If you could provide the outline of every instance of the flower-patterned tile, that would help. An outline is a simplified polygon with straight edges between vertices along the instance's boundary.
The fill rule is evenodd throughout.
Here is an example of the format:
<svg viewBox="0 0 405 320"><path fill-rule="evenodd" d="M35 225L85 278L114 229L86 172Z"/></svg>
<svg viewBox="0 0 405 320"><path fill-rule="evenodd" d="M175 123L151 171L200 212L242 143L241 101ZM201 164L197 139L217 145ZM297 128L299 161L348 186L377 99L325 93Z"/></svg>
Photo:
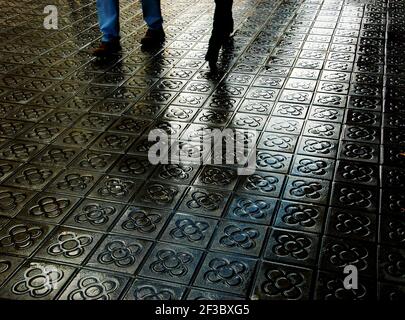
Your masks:
<svg viewBox="0 0 405 320"><path fill-rule="evenodd" d="M49 166L65 167L74 159L81 153L81 149L72 147L67 147L55 145L51 145L46 148L40 153L31 160L32 163L48 165Z"/></svg>
<svg viewBox="0 0 405 320"><path fill-rule="evenodd" d="M253 175L247 176L241 179L240 183L237 189L238 192L243 192L272 197L279 197L282 190L285 178L284 175L273 173L256 171Z"/></svg>
<svg viewBox="0 0 405 320"><path fill-rule="evenodd" d="M230 220L225 220L221 222L211 245L211 250L218 251L222 251L257 257L259 256L261 251L266 234L267 228L263 226L252 224L242 223Z"/></svg>
<svg viewBox="0 0 405 320"><path fill-rule="evenodd" d="M325 219L325 207L317 205L311 204L307 204L295 202L287 201L282 201L280 205L275 219L273 223L273 226L278 228L316 233L319 234L323 231L323 227Z"/></svg>
<svg viewBox="0 0 405 320"><path fill-rule="evenodd" d="M88 270L82 269L71 281L58 298L58 300L68 300L72 301L91 300L118 300L124 289L129 279L112 273L93 271L95 270Z"/></svg>
<svg viewBox="0 0 405 320"><path fill-rule="evenodd" d="M162 281L154 280L149 279L137 278L133 283L125 295L123 299L126 300L160 300L164 301L169 300L180 300L183 295L185 290L184 286L174 284Z"/></svg>
<svg viewBox="0 0 405 320"><path fill-rule="evenodd" d="M258 147L259 148L274 151L290 153L293 153L295 149L297 144L298 136L294 135L282 134L278 134L271 132L267 132L262 135L259 142Z"/></svg>
<svg viewBox="0 0 405 320"><path fill-rule="evenodd" d="M51 300L55 298L72 275L75 270L75 268L59 264L39 261L31 260L26 262L4 286L4 287L0 289L0 297L2 298L16 300Z"/></svg>
<svg viewBox="0 0 405 320"><path fill-rule="evenodd" d="M152 245L152 242L130 237L124 237L116 235L108 235L103 240L86 264L87 267L92 268L99 268L112 271L134 275L137 269L147 254Z"/></svg>
<svg viewBox="0 0 405 320"><path fill-rule="evenodd" d="M388 283L379 283L378 290L378 299L381 301L394 301L398 302L402 301L405 297L405 287L394 284Z"/></svg>
<svg viewBox="0 0 405 320"><path fill-rule="evenodd" d="M18 214L18 213L30 200L36 193L33 191L26 191L28 190L0 186L0 214L7 217L13 217Z"/></svg>
<svg viewBox="0 0 405 320"><path fill-rule="evenodd" d="M257 170L274 172L279 173L288 173L289 168L292 160L292 154L288 153L258 149L256 153L256 168Z"/></svg>
<svg viewBox="0 0 405 320"><path fill-rule="evenodd" d="M264 256L266 260L283 263L290 263L296 265L314 267L317 261L317 256L319 237L318 235L309 233L278 229L272 229L268 241L266 250Z"/></svg>
<svg viewBox="0 0 405 320"><path fill-rule="evenodd" d="M47 187L47 192L51 192L81 196L87 194L100 178L102 174L98 173L73 169L65 170Z"/></svg>
<svg viewBox="0 0 405 320"><path fill-rule="evenodd" d="M197 266L202 256L202 251L181 246L170 244L158 243L148 257L139 273L139 275L182 284L188 284L193 276L197 268Z"/></svg>
<svg viewBox="0 0 405 320"><path fill-rule="evenodd" d="M404 231L405 225L405 221L399 217L394 216L390 215L380 215L380 219L379 242L385 244L393 246L399 248L403 247L405 240L405 235Z"/></svg>
<svg viewBox="0 0 405 320"><path fill-rule="evenodd" d="M14 219L0 230L0 253L14 254L24 256L30 256L41 244L51 231L52 227L48 225L37 223L31 223Z"/></svg>
<svg viewBox="0 0 405 320"><path fill-rule="evenodd" d="M378 257L378 271L379 279L392 282L400 283L403 285L405 282L405 275L403 266L405 261L405 250L402 248L398 249L387 246L379 246Z"/></svg>
<svg viewBox="0 0 405 320"><path fill-rule="evenodd" d="M348 242L353 239L374 242L377 238L378 219L375 215L362 212L363 211L353 211L345 209L330 208L325 228L325 234L339 238L348 238Z"/></svg>
<svg viewBox="0 0 405 320"><path fill-rule="evenodd" d="M211 188L216 188L224 190L233 190L238 180L238 178L236 170L228 167L210 166L205 166L195 180L194 185L206 187Z"/></svg>
<svg viewBox="0 0 405 320"><path fill-rule="evenodd" d="M387 188L382 190L381 199L381 206L380 210L382 214L390 214L403 217L402 216L404 212L405 196L401 191L394 189L389 189Z"/></svg>
<svg viewBox="0 0 405 320"><path fill-rule="evenodd" d="M376 275L377 249L373 243L355 240L348 241L347 239L328 237L327 236L322 239L322 244L320 254L320 263L319 265L322 270L344 274L344 268L349 265L352 265L356 267L360 275L364 276L373 277Z"/></svg>
<svg viewBox="0 0 405 320"><path fill-rule="evenodd" d="M39 194L29 202L27 204L20 212L17 217L24 220L28 220L52 224L57 224L61 222L81 200L80 198L71 196L54 194L45 192Z"/></svg>
<svg viewBox="0 0 405 320"><path fill-rule="evenodd" d="M311 107L309 114L309 119L312 120L323 121L339 123L343 121L344 113L344 109L331 107L327 107L317 106L315 105Z"/></svg>
<svg viewBox="0 0 405 320"><path fill-rule="evenodd" d="M206 248L209 243L218 223L218 221L214 219L210 219L188 214L182 214L178 213L173 216L160 239L162 241L202 248Z"/></svg>
<svg viewBox="0 0 405 320"><path fill-rule="evenodd" d="M311 156L316 157L320 157L335 158L337 152L338 146L338 140L328 139L323 139L303 136L301 139L297 149L298 149L297 153L299 154Z"/></svg>
<svg viewBox="0 0 405 320"><path fill-rule="evenodd" d="M70 167L76 168L80 170L88 170L92 171L105 172L109 170L109 169L118 158L118 155L113 153L105 152L90 151L86 151L74 160L70 165Z"/></svg>
<svg viewBox="0 0 405 320"><path fill-rule="evenodd" d="M240 295L247 298L249 288L252 282L253 274L255 272L256 264L255 260L239 256L226 254L227 255L209 252L205 258L198 274L193 284L197 287L227 292Z"/></svg>
<svg viewBox="0 0 405 320"><path fill-rule="evenodd" d="M111 232L114 233L123 234L128 236L132 236L150 239L156 239L159 233L162 229L170 215L170 211L157 210L149 208L137 207L129 207L119 219L115 224Z"/></svg>
<svg viewBox="0 0 405 320"><path fill-rule="evenodd" d="M130 135L118 133L109 132L105 132L99 136L97 140L92 144L90 148L91 150L107 152L125 153L134 141L136 140L137 136L135 135Z"/></svg>
<svg viewBox="0 0 405 320"><path fill-rule="evenodd" d="M243 112L261 114L266 115L270 114L273 108L274 104L273 102L269 102L264 100L262 101L255 100L245 99L238 109L239 112Z"/></svg>
<svg viewBox="0 0 405 320"><path fill-rule="evenodd" d="M196 289L191 289L187 295L185 300L211 300L215 301L220 300L243 300L243 298L239 296L233 295L226 293L219 292L206 290Z"/></svg>
<svg viewBox="0 0 405 320"><path fill-rule="evenodd" d="M97 245L103 234L65 227L58 227L35 254L35 257L59 262L79 265L83 263L90 253Z"/></svg>
<svg viewBox="0 0 405 320"><path fill-rule="evenodd" d="M14 187L35 190L39 191L44 189L46 185L50 183L60 172L62 168L54 167L56 168L37 165L24 165L19 168L15 174L5 181L2 184L7 185Z"/></svg>
<svg viewBox="0 0 405 320"><path fill-rule="evenodd" d="M232 197L230 204L226 212L226 218L239 221L257 223L267 225L269 225L274 213L275 209L277 205L277 199L267 197L263 196L258 196L242 193L235 193Z"/></svg>
<svg viewBox="0 0 405 320"><path fill-rule="evenodd" d="M378 186L379 178L379 168L377 165L373 165L360 162L348 161L340 160L337 164L335 177L335 181L358 184L369 186Z"/></svg>
<svg viewBox="0 0 405 320"><path fill-rule="evenodd" d="M378 163L380 155L380 148L378 145L353 142L349 141L343 141L340 145L338 155L338 159L353 161L359 161L369 163Z"/></svg>
<svg viewBox="0 0 405 320"><path fill-rule="evenodd" d="M82 229L87 229L96 231L105 232L110 229L115 220L119 217L125 205L117 203L100 201L100 200L85 199L75 208L63 222L63 225L77 228Z"/></svg>
<svg viewBox="0 0 405 320"><path fill-rule="evenodd" d="M23 163L19 162L6 160L0 160L0 182L4 181L8 177L15 172L15 170Z"/></svg>
<svg viewBox="0 0 405 320"><path fill-rule="evenodd" d="M93 190L88 196L89 198L93 198L106 200L114 202L114 201L121 202L128 202L135 195L142 185L143 181L125 177L113 176L107 175L102 178L97 184Z"/></svg>
<svg viewBox="0 0 405 320"><path fill-rule="evenodd" d="M355 125L345 125L343 131L343 139L346 140L351 141L355 141L369 143L373 143L377 144L380 143L380 128L376 127L361 126Z"/></svg>
<svg viewBox="0 0 405 320"><path fill-rule="evenodd" d="M296 177L290 176L288 179L285 190L284 189L283 199L291 200L301 202L299 201L321 204L327 204L330 186L330 182L326 180L322 180L309 178Z"/></svg>
<svg viewBox="0 0 405 320"><path fill-rule="evenodd" d="M281 133L290 134L294 134L296 135L301 133L302 127L304 123L303 120L297 119L292 119L290 118L271 116L265 130L270 132Z"/></svg>
<svg viewBox="0 0 405 320"><path fill-rule="evenodd" d="M158 182L147 182L141 189L137 194L134 199L133 203L141 206L145 206L160 209L173 209L177 204L184 192L186 187L180 185L170 184Z"/></svg>
<svg viewBox="0 0 405 320"><path fill-rule="evenodd" d="M351 209L352 210L359 210L374 213L378 210L378 205L379 201L378 196L378 189L375 188L365 187L361 185L350 184L334 183L332 189L331 202L334 206Z"/></svg>
<svg viewBox="0 0 405 320"><path fill-rule="evenodd" d="M250 297L251 299L256 300L307 300L310 298L310 294L312 278L312 270L308 269L295 267L276 263L262 262L258 274L252 295Z"/></svg>
<svg viewBox="0 0 405 320"><path fill-rule="evenodd" d="M324 272L320 271L317 275L314 300L335 301L362 301L375 300L377 295L377 288L376 283L369 279L365 278L359 277L358 282L358 289L354 290L354 289L347 290L344 286L344 278L347 276L342 273L336 273Z"/></svg>
<svg viewBox="0 0 405 320"><path fill-rule="evenodd" d="M159 165L152 175L150 180L163 181L169 183L173 183L177 184L186 185L190 184L196 175L199 169L199 165L180 164L174 163L172 164L163 164Z"/></svg>
<svg viewBox="0 0 405 320"><path fill-rule="evenodd" d="M192 213L192 214L213 216L216 217L220 217L222 214L230 196L230 192L213 189L194 187L189 188L178 209L179 212Z"/></svg>
<svg viewBox="0 0 405 320"><path fill-rule="evenodd" d="M292 166L291 173L293 175L305 177L322 179L331 180L333 176L335 161L327 158L321 158L308 156L298 155L294 157L294 162Z"/></svg>
<svg viewBox="0 0 405 320"><path fill-rule="evenodd" d="M309 106L307 105L294 104L294 103L278 102L273 110L272 115L277 116L284 117L288 117L298 119L303 119L307 116Z"/></svg>
<svg viewBox="0 0 405 320"><path fill-rule="evenodd" d="M317 138L338 139L340 135L341 127L339 124L333 123L327 123L316 121L307 121L303 131L303 135L308 136L316 137Z"/></svg>
<svg viewBox="0 0 405 320"><path fill-rule="evenodd" d="M19 257L12 256L0 254L0 287L1 287L6 281L17 269L23 263L24 259ZM1 292L2 290L0 289L0 296L2 295Z"/></svg>

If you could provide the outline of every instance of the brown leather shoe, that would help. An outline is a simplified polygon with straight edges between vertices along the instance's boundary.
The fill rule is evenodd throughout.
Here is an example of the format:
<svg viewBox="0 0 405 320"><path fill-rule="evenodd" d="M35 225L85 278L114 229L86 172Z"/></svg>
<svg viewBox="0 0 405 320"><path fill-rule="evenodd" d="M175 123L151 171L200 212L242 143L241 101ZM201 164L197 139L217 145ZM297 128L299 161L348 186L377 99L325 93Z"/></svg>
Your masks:
<svg viewBox="0 0 405 320"><path fill-rule="evenodd" d="M117 53L121 51L122 49L119 39L115 39L107 42L101 42L100 46L93 51L93 55L97 57L104 57L112 55Z"/></svg>
<svg viewBox="0 0 405 320"><path fill-rule="evenodd" d="M164 42L165 38L165 34L163 28L162 28L154 30L155 29L148 29L145 35L141 40L141 44L144 46L156 46L160 45Z"/></svg>

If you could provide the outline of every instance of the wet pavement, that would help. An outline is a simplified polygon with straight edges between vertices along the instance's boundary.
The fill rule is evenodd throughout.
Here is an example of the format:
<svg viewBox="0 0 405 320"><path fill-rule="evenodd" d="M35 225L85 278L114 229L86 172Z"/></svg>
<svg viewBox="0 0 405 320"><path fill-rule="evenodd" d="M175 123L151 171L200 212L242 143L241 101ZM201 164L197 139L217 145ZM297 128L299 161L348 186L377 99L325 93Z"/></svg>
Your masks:
<svg viewBox="0 0 405 320"><path fill-rule="evenodd" d="M123 55L110 62L94 60L88 52L100 42L94 1L44 0L0 2L0 299L282 299L405 299L405 89L404 0L290 0L235 0L234 15L237 31L232 44L224 48L217 76L210 73L204 58L211 29L214 2L210 0L163 0L163 9L167 39L163 49L145 52L138 43L145 30L138 1L121 1ZM197 145L186 141L204 128L233 128L255 130L260 134L257 147L256 172L250 176L237 176L235 166L159 165L149 164L147 134L155 127L177 135L189 151ZM54 3L59 11L59 30L45 30L43 8ZM356 265L359 277L358 290L344 289L344 267Z"/></svg>

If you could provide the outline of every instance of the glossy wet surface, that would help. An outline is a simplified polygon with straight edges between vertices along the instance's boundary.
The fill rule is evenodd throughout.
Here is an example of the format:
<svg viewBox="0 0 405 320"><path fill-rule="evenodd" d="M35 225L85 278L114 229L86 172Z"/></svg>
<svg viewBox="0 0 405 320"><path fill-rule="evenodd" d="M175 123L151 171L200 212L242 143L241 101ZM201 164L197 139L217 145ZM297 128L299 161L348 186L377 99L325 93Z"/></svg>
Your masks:
<svg viewBox="0 0 405 320"><path fill-rule="evenodd" d="M405 1L326 0L288 1L258 0L235 0L234 13L237 30L233 47L225 49L217 78L209 74L204 58L210 33L213 1L163 0L167 39L164 49L144 53L138 44L145 31L138 2L121 0L123 55L110 63L95 61L87 52L98 44L99 37L94 1L1 1L0 10L0 297L15 299L247 299L404 299L405 281L405 155L405 80L404 31ZM249 177L238 176L233 166L152 166L147 160L147 133L154 128L164 129L185 141L205 127L258 130L257 172ZM59 31L43 29L43 8L52 2L59 8ZM345 265L356 265L359 275L359 289L345 290L343 284Z"/></svg>

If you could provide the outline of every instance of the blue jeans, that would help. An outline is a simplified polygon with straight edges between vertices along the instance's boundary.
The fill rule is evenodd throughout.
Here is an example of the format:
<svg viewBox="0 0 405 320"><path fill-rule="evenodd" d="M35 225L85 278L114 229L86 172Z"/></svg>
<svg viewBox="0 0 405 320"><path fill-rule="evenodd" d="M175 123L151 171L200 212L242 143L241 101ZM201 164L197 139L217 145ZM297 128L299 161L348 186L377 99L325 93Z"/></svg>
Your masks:
<svg viewBox="0 0 405 320"><path fill-rule="evenodd" d="M99 24L101 31L103 35L102 41L108 42L114 38L118 38L120 33L119 14L119 0L97 0L97 7ZM160 0L141 0L144 19L150 29L158 29L162 27L163 21L162 14L161 16Z"/></svg>

